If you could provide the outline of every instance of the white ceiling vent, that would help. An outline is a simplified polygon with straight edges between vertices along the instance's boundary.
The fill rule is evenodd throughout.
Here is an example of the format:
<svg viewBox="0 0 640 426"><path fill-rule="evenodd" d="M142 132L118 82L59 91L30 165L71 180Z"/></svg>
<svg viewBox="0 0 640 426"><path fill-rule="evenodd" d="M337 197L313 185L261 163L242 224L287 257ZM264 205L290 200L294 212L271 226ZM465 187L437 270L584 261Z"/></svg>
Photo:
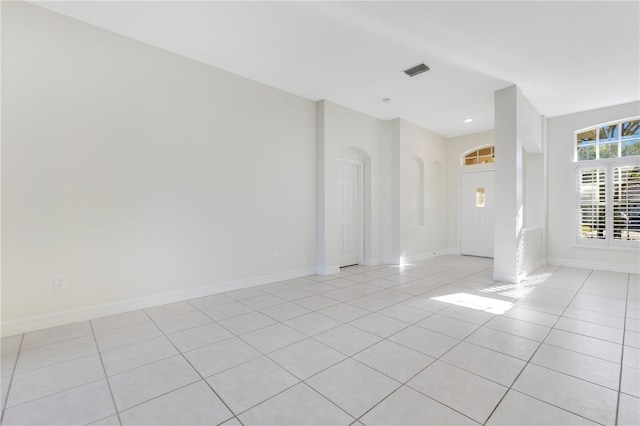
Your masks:
<svg viewBox="0 0 640 426"><path fill-rule="evenodd" d="M411 77L413 77L417 75L430 70L430 68L426 65L423 63L421 63L408 69L404 70L404 73Z"/></svg>

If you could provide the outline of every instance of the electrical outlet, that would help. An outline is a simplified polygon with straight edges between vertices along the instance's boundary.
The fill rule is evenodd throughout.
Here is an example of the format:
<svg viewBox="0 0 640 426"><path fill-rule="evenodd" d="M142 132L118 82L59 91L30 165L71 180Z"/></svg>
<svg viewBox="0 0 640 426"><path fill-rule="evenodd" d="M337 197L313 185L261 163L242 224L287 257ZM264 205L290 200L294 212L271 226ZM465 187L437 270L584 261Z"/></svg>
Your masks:
<svg viewBox="0 0 640 426"><path fill-rule="evenodd" d="M277 251L274 251L274 259L277 260L279 259L280 255L281 254Z"/></svg>
<svg viewBox="0 0 640 426"><path fill-rule="evenodd" d="M54 279L54 284L53 289L56 290L62 290L68 288L68 282L67 277L63 276L55 276Z"/></svg>

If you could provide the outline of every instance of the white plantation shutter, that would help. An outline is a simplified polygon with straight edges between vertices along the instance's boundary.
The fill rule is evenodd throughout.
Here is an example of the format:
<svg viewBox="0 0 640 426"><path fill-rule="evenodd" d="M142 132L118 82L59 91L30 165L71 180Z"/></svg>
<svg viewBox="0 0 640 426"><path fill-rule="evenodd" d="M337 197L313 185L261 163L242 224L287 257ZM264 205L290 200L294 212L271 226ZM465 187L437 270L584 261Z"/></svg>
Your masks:
<svg viewBox="0 0 640 426"><path fill-rule="evenodd" d="M624 241L640 241L640 165L629 166L613 167L613 239Z"/></svg>
<svg viewBox="0 0 640 426"><path fill-rule="evenodd" d="M604 240L606 236L606 167L579 168L578 179L579 200L578 219L578 231L580 239L587 240Z"/></svg>

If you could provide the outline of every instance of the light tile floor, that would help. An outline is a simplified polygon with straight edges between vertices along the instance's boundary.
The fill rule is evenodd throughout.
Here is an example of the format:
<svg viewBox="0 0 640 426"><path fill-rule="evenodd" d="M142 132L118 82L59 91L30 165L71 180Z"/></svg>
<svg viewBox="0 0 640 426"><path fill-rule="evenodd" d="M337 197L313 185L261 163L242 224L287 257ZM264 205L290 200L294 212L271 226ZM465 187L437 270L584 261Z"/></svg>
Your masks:
<svg viewBox="0 0 640 426"><path fill-rule="evenodd" d="M162 424L205 425L350 425L427 424L548 425L571 424L640 425L640 347L639 343L640 281L638 275L551 267L540 269L519 286L491 280L492 260L469 257L442 256L400 268L392 266L343 268L338 275L300 278L9 337L2 338L2 424L7 425L55 424L74 425Z"/></svg>

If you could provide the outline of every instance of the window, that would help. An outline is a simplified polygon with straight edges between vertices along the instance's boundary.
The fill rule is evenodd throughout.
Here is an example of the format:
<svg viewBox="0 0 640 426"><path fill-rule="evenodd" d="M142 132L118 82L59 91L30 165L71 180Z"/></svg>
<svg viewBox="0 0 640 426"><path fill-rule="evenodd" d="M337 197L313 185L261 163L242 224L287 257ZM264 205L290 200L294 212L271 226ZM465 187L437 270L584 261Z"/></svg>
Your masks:
<svg viewBox="0 0 640 426"><path fill-rule="evenodd" d="M469 153L464 156L464 165L473 165L491 163L495 162L495 150L494 146L488 146Z"/></svg>
<svg viewBox="0 0 640 426"><path fill-rule="evenodd" d="M575 161L576 159L578 243L599 245L640 247L640 119L634 118L606 124L575 132Z"/></svg>

